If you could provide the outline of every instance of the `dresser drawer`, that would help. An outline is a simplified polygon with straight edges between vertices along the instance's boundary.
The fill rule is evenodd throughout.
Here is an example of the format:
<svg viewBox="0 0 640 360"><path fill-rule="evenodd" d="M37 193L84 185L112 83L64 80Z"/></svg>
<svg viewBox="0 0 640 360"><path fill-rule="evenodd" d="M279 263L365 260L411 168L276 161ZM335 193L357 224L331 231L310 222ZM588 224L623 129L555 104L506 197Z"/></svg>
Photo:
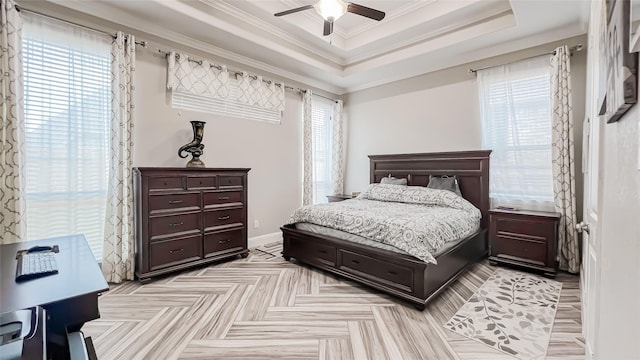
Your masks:
<svg viewBox="0 0 640 360"><path fill-rule="evenodd" d="M498 233L492 241L491 244L491 254L495 256L531 262L541 265L545 265L547 261L548 251L546 242L532 239L522 235Z"/></svg>
<svg viewBox="0 0 640 360"><path fill-rule="evenodd" d="M200 233L201 213L197 213L193 213L176 215L151 217L149 220L149 231L151 236L151 240L156 240L157 238L161 238L180 233Z"/></svg>
<svg viewBox="0 0 640 360"><path fill-rule="evenodd" d="M187 177L187 189L199 189L216 188L216 176L210 176L208 177Z"/></svg>
<svg viewBox="0 0 640 360"><path fill-rule="evenodd" d="M181 194L153 194L149 195L149 210L151 214L160 212L177 211L183 211L196 210L200 209L200 193L183 193Z"/></svg>
<svg viewBox="0 0 640 360"><path fill-rule="evenodd" d="M241 176L231 176L221 175L217 178L219 178L218 186L221 188L228 187L241 187L244 185L243 182L243 177Z"/></svg>
<svg viewBox="0 0 640 360"><path fill-rule="evenodd" d="M353 274L365 279L369 279L406 291L412 291L413 285L413 273L412 269L398 265L382 261L363 255L344 250L339 250L339 269Z"/></svg>
<svg viewBox="0 0 640 360"><path fill-rule="evenodd" d="M205 230L215 227L229 225L244 225L244 208L238 208L236 209L213 210L204 212L204 220Z"/></svg>
<svg viewBox="0 0 640 360"><path fill-rule="evenodd" d="M214 205L220 205L232 203L242 203L244 196L244 191L236 191L211 192L203 193L204 198L204 202L207 206Z"/></svg>
<svg viewBox="0 0 640 360"><path fill-rule="evenodd" d="M158 176L158 177L153 176L148 178L148 186L150 191L159 190L180 190L184 189L184 177L178 176L172 176L162 177Z"/></svg>
<svg viewBox="0 0 640 360"><path fill-rule="evenodd" d="M204 235L204 257L212 256L231 251L240 250L246 247L244 233L245 229L238 229L229 231L207 234Z"/></svg>
<svg viewBox="0 0 640 360"><path fill-rule="evenodd" d="M153 270L188 262L201 258L201 250L202 236L198 235L179 239L155 242L150 244L150 255L149 259L150 265L150 269Z"/></svg>

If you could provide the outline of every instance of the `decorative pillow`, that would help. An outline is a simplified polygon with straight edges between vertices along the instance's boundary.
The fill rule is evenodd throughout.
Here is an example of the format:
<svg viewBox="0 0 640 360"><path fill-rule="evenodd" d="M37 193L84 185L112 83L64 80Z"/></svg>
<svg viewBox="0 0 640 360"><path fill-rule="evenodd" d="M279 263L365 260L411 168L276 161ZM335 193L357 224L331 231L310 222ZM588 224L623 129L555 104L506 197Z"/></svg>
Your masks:
<svg viewBox="0 0 640 360"><path fill-rule="evenodd" d="M400 179L393 177L385 177L381 179L380 184L402 185L406 186L408 183L406 178L402 178Z"/></svg>
<svg viewBox="0 0 640 360"><path fill-rule="evenodd" d="M427 188L446 190L451 191L458 195L462 197L458 183L456 175L450 176L445 175L440 177L436 176L430 176L429 181Z"/></svg>
<svg viewBox="0 0 640 360"><path fill-rule="evenodd" d="M467 212L477 219L481 218L480 211L472 204L465 199L448 190L432 189L420 186L399 186L387 184L379 184L375 183L371 185L357 197L361 200L372 200L413 204L449 207Z"/></svg>

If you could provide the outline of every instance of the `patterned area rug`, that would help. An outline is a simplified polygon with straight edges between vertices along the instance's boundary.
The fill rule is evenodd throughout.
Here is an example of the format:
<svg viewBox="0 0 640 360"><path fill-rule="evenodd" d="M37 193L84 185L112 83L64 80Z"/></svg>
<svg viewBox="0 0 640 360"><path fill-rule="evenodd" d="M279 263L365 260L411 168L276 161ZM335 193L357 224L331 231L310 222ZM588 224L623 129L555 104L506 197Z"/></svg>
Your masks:
<svg viewBox="0 0 640 360"><path fill-rule="evenodd" d="M448 329L467 337L478 341L519 359L544 359L546 354L562 286L560 282L525 273L504 269L498 269L458 311L444 326Z"/></svg>

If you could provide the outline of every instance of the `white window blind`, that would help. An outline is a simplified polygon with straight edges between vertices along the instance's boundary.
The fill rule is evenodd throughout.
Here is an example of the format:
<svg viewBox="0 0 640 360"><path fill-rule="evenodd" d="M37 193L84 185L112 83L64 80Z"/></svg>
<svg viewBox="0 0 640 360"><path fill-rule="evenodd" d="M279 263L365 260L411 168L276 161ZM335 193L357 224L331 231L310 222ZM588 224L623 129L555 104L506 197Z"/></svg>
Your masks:
<svg viewBox="0 0 640 360"><path fill-rule="evenodd" d="M505 205L533 209L552 209L553 203L552 165L551 154L552 128L550 82L551 70L549 56L543 56L511 64L478 71L478 81L480 97L484 148L493 150L491 157L490 195L494 205Z"/></svg>
<svg viewBox="0 0 640 360"><path fill-rule="evenodd" d="M23 45L25 115L26 218L28 239L35 239L84 233L96 258L101 260L104 227L108 174L111 87L110 54L110 37L89 30L36 15L25 14Z"/></svg>
<svg viewBox="0 0 640 360"><path fill-rule="evenodd" d="M332 151L333 147L332 140L332 101L317 96L313 96L312 101L312 151L313 173L313 204L328 202L327 195L332 195Z"/></svg>
<svg viewBox="0 0 640 360"><path fill-rule="evenodd" d="M224 99L195 94L187 91L173 90L171 92L172 107L177 108L208 113L218 115L224 115L232 117L266 122L280 124L282 111L274 109L267 109L242 103L238 100L240 96L240 91L237 80L233 78L229 80L229 97Z"/></svg>

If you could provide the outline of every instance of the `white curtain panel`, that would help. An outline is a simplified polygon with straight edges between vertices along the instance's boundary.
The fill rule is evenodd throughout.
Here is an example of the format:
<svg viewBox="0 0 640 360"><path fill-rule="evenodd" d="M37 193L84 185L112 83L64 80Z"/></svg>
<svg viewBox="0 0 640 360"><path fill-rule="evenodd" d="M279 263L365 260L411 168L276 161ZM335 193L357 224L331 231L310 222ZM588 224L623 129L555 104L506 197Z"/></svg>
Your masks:
<svg viewBox="0 0 640 360"><path fill-rule="evenodd" d="M575 159L574 148L573 119L571 97L570 70L570 51L568 46L562 46L555 49L555 54L552 58L552 118L552 160L554 198L555 210L561 214L559 237L559 261L561 269L574 273L579 272L580 265L579 242L576 229Z"/></svg>
<svg viewBox="0 0 640 360"><path fill-rule="evenodd" d="M273 110L284 111L285 103L285 98L284 91L286 86L282 83L277 83L271 80L266 81L260 76L252 76L245 72L236 75L240 92L238 97L238 101L245 104Z"/></svg>
<svg viewBox="0 0 640 360"><path fill-rule="evenodd" d="M228 98L230 94L229 83L229 74L226 65L212 63L206 60L202 60L194 61L189 59L188 55L172 52L167 56L168 64L167 89L199 95L224 99Z"/></svg>
<svg viewBox="0 0 640 360"><path fill-rule="evenodd" d="M307 89L303 95L303 205L311 205L313 202L313 150L312 127L312 93L311 89Z"/></svg>
<svg viewBox="0 0 640 360"><path fill-rule="evenodd" d="M25 155L24 146L24 132L25 128L23 108L22 34L22 22L13 0L3 0L0 4L0 112L2 118L2 128L0 134L1 147L0 152L0 214L0 244L16 242L26 239L26 227L24 218L25 202L23 192L25 186L24 159Z"/></svg>
<svg viewBox="0 0 640 360"><path fill-rule="evenodd" d="M108 197L105 226L105 239L103 250L102 271L107 281L115 283L134 279L134 215L132 169L134 112L135 76L135 39L133 35L128 35L118 32L112 44L112 97L111 140Z"/></svg>
<svg viewBox="0 0 640 360"><path fill-rule="evenodd" d="M333 146L332 153L332 194L342 194L344 191L344 174L345 170L344 163L344 129L342 112L343 112L343 100L336 100L332 107L332 142Z"/></svg>

